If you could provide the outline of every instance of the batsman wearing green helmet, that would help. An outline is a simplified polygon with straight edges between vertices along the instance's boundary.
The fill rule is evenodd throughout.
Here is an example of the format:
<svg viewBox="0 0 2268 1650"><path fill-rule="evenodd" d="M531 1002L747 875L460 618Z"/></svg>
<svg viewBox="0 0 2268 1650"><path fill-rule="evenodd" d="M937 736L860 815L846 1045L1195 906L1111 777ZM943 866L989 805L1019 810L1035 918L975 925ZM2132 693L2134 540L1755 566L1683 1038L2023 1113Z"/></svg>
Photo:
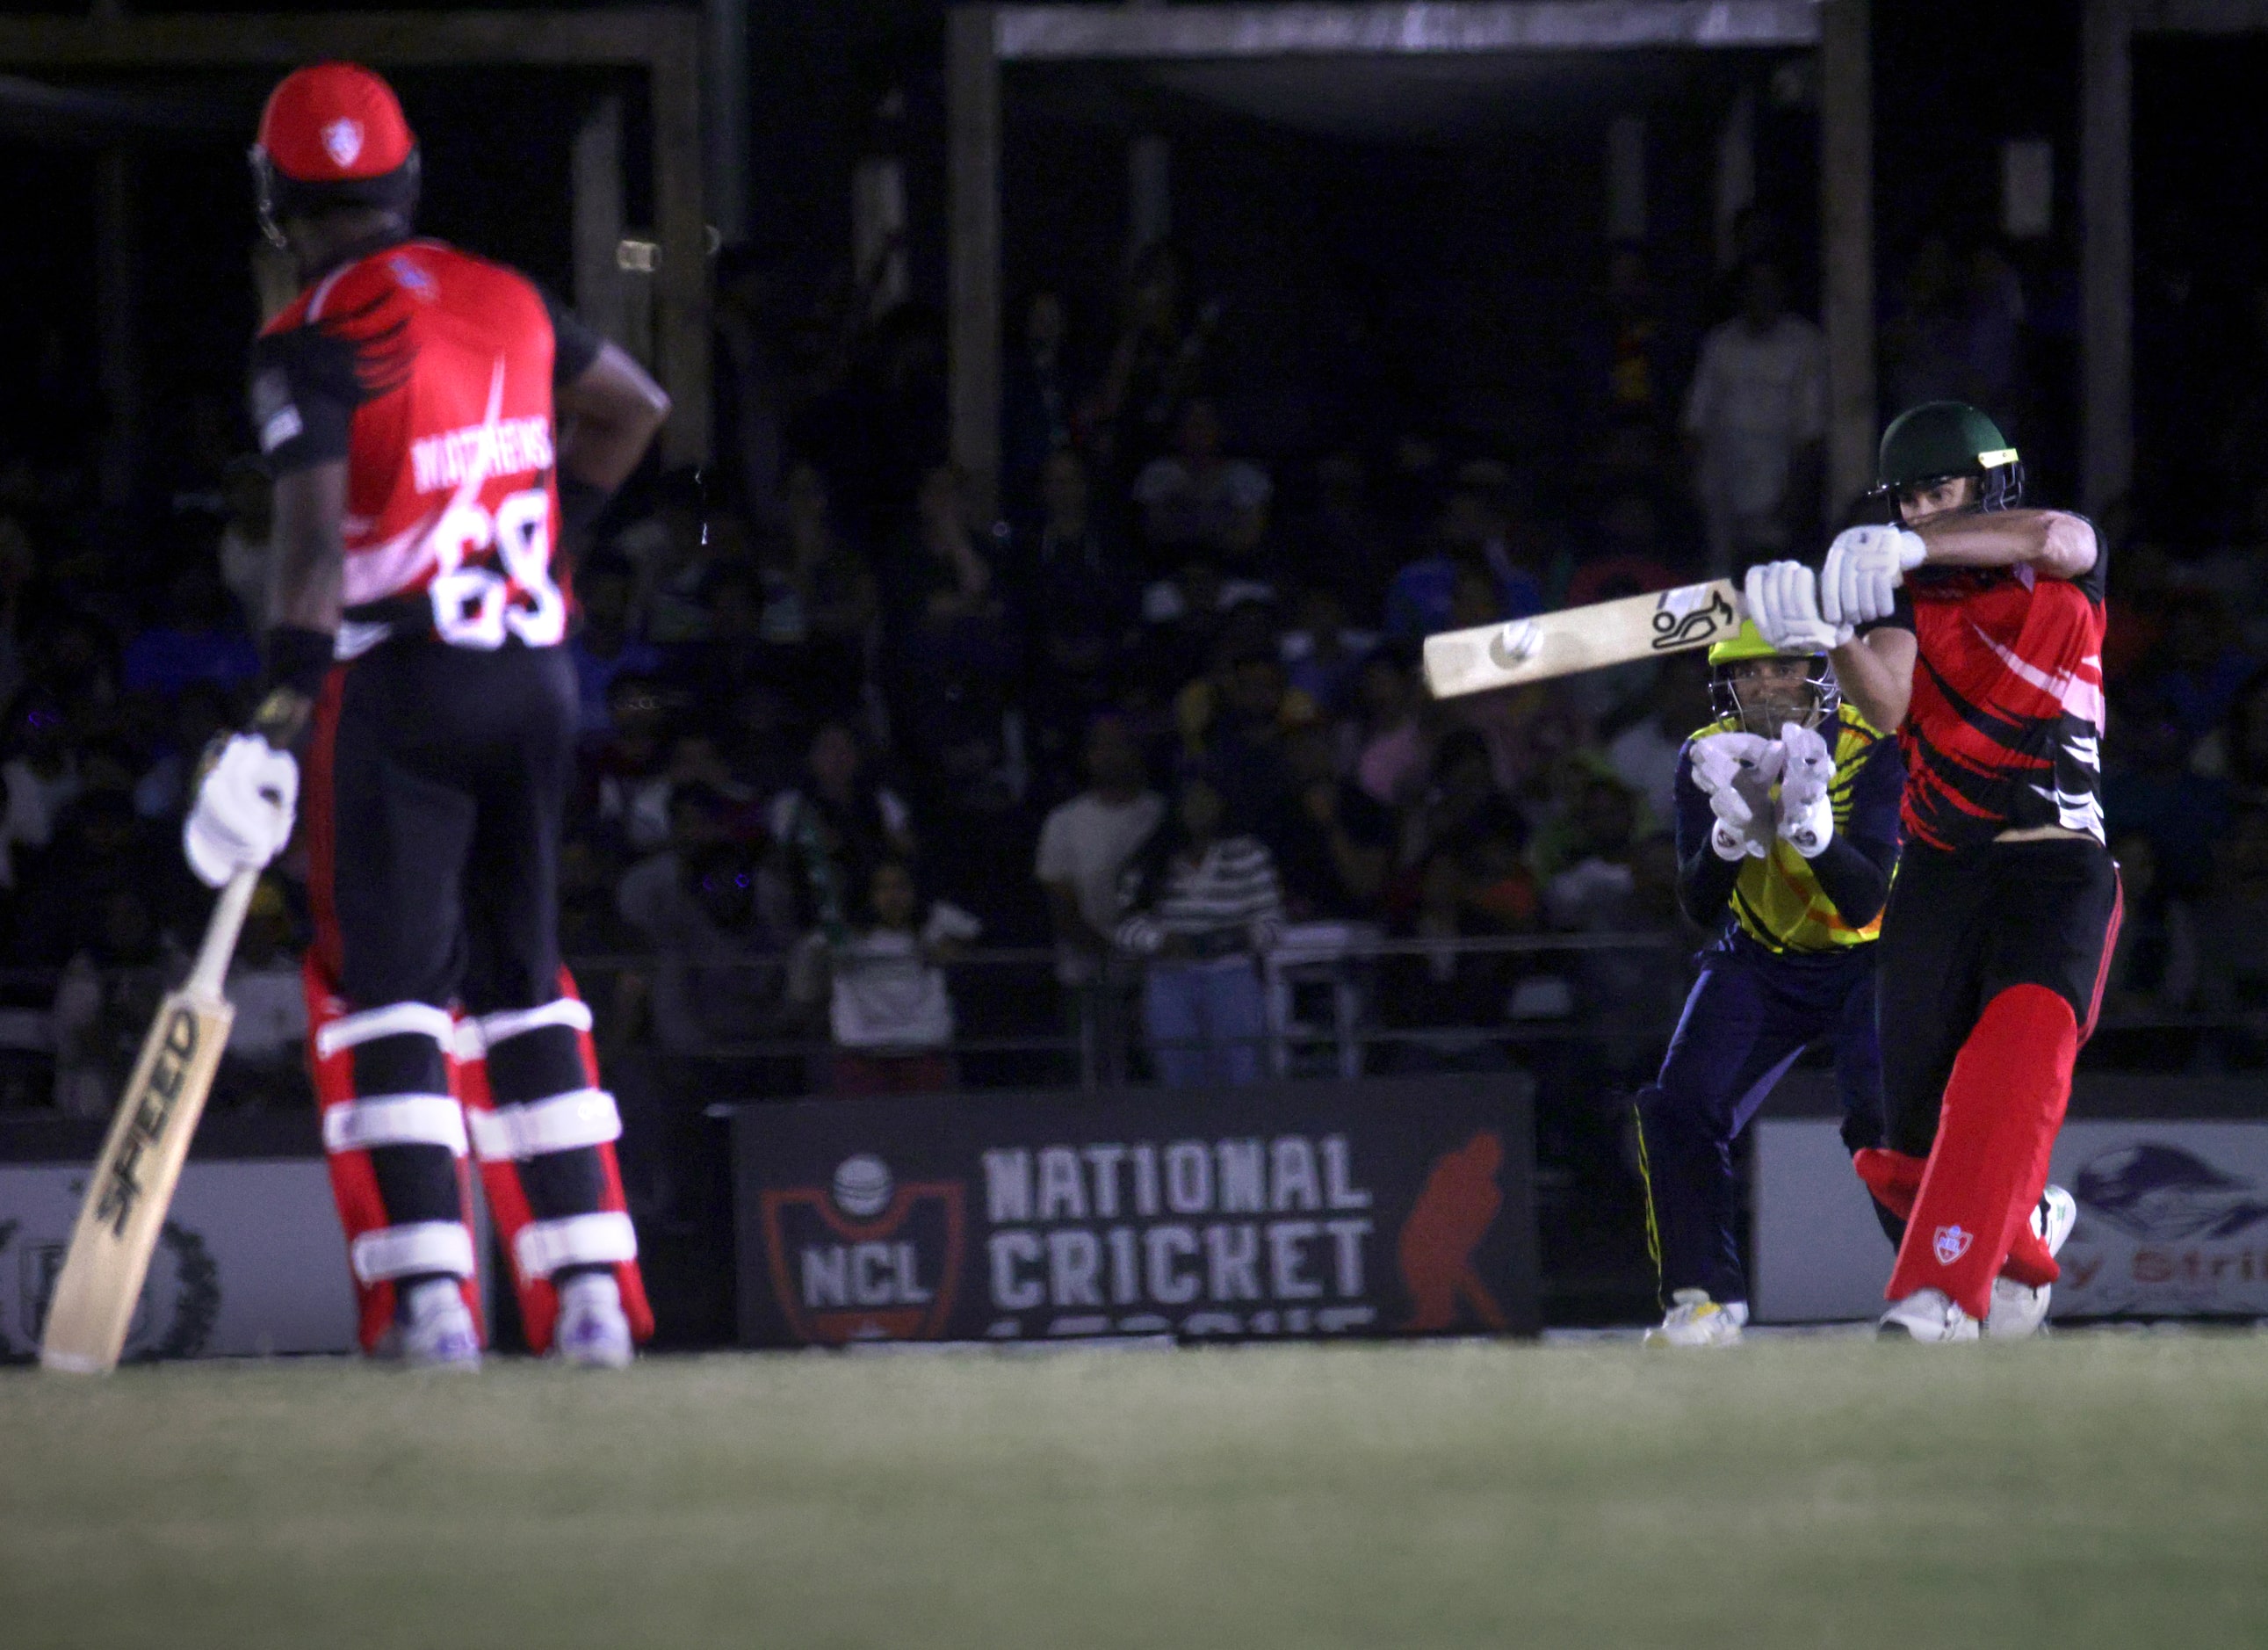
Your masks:
<svg viewBox="0 0 2268 1650"><path fill-rule="evenodd" d="M1908 1217L1881 1330L1934 1343L2029 1334L2040 1326L2076 1205L2046 1178L2078 1050L2093 1028L2120 917L2119 879L2104 843L2098 755L2103 725L2104 552L2090 523L2072 513L2026 507L2020 456L1992 419L1974 407L1944 401L1915 407L1892 423L1881 441L1877 488L1887 520L1840 534L1818 572L1790 561L1750 571L1749 611L1777 644L1829 649L1839 681L1875 726L1897 732L1906 761L1904 857L1883 920L1877 1013L1884 1057L1886 1143L1859 1164L1880 1200Z"/></svg>
<svg viewBox="0 0 2268 1650"><path fill-rule="evenodd" d="M1680 900L1695 921L1716 931L1656 1081L1638 1093L1637 1109L1652 1241L1667 1315L1647 1339L1666 1345L1719 1345L1739 1340L1749 1307L1737 1239L1733 1141L1783 1074L1808 1047L1830 1045L1845 1113L1844 1138L1853 1152L1879 1144L1881 1126L1881 1061L1874 1025L1875 938L1897 853L1901 771L1894 748L1841 697L1823 650L1777 648L1747 623L1709 652L1715 716L1682 749L1675 781Z"/></svg>

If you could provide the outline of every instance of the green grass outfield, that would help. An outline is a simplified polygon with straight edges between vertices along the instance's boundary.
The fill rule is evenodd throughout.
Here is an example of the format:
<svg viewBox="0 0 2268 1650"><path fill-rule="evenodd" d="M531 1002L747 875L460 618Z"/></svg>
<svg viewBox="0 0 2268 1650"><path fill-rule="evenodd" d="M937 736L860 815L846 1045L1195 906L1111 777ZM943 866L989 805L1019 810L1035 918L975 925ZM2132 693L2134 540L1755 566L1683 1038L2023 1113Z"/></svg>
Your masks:
<svg viewBox="0 0 2268 1650"><path fill-rule="evenodd" d="M655 1360L612 1378L506 1363L471 1380L321 1362L134 1369L105 1381L0 1374L0 1646L323 1650L681 1646L998 1647L1679 1646L2217 1646L2268 1641L2268 1337L2081 1335L2024 1344L1942 1350L1823 1337L1757 1341L1730 1353L1649 1354L1631 1343L1290 1347L1139 1354L717 1357Z"/></svg>

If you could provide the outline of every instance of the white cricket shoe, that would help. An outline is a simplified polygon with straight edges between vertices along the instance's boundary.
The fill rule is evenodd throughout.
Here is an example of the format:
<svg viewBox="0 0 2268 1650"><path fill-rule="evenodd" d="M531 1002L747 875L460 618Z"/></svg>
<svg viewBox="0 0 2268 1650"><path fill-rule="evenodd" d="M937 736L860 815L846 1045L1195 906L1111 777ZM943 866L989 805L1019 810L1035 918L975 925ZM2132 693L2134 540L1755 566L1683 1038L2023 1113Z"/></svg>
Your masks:
<svg viewBox="0 0 2268 1650"><path fill-rule="evenodd" d="M1661 1324L1646 1331L1645 1344L1651 1346L1689 1347L1734 1345L1741 1342L1749 1311L1746 1301L1716 1303L1704 1290L1687 1288L1673 1291L1673 1304Z"/></svg>
<svg viewBox="0 0 2268 1650"><path fill-rule="evenodd" d="M1977 1340L1979 1334L1979 1322L1940 1290L1926 1287L1893 1304L1878 1322L1877 1338L1907 1338L1924 1343L1946 1343Z"/></svg>
<svg viewBox="0 0 2268 1650"><path fill-rule="evenodd" d="M422 1283L412 1291L406 1304L404 1318L394 1330L394 1347L403 1362L413 1367L475 1372L481 1366L482 1352L478 1331L455 1279L439 1279Z"/></svg>
<svg viewBox="0 0 2268 1650"><path fill-rule="evenodd" d="M566 1281L559 1289L559 1312L555 1335L555 1351L563 1363L582 1367L622 1368L633 1362L634 1348L631 1332L621 1302L617 1279L608 1271L581 1273Z"/></svg>
<svg viewBox="0 0 2268 1650"><path fill-rule="evenodd" d="M2029 1288L2003 1276L1994 1280L1991 1307L1983 1330L1991 1338L2025 1338L2040 1331L2047 1316L2052 1285ZM2067 1190L2051 1182L2030 1216L2033 1229L2042 1239L2051 1256L2059 1252L2076 1222L2076 1202Z"/></svg>

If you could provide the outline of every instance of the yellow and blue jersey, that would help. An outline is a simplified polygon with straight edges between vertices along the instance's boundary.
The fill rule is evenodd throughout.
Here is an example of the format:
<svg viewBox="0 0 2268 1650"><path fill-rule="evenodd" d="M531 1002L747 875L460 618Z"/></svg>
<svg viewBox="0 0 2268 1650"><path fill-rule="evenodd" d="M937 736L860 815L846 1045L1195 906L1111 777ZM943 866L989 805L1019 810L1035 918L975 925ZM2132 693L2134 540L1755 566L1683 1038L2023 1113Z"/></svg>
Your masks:
<svg viewBox="0 0 2268 1650"><path fill-rule="evenodd" d="M1690 739L1676 771L1677 838L1687 908L1698 920L1712 921L1719 907L1729 908L1732 929L1775 954L1820 954L1866 945L1880 936L1881 899L1897 853L1904 771L1895 741L1880 734L1847 702L1838 708L1831 740L1836 766L1830 792L1837 835L1817 860L1807 860L1776 836L1767 858L1745 857L1734 865L1718 859L1707 842L1715 821L1707 798L1691 779ZM1726 718L1697 730L1692 738L1746 731L1738 718ZM1845 891L1842 904L1830 888Z"/></svg>

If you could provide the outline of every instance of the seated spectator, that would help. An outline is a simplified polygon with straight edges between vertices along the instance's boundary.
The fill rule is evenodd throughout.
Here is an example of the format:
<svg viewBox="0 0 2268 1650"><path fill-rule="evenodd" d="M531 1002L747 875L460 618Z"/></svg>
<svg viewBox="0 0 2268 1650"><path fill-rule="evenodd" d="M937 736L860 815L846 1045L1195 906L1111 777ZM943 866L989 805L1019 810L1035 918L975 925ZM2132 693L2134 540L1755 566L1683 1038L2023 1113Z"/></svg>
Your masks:
<svg viewBox="0 0 2268 1650"><path fill-rule="evenodd" d="M924 776L941 798L978 812L996 811L1009 775L1005 717L1021 663L1021 646L991 562L971 527L964 482L954 467L940 464L929 469L922 482L914 531L895 569L893 721L909 754L917 754Z"/></svg>
<svg viewBox="0 0 2268 1650"><path fill-rule="evenodd" d="M1683 418L1697 497L1705 514L1712 574L1737 576L1749 564L1786 554L1800 529L1819 522L1826 424L1825 346L1818 327L1786 309L1784 279L1773 263L1759 258L1743 269L1742 313L1708 332L1690 384Z"/></svg>
<svg viewBox="0 0 2268 1650"><path fill-rule="evenodd" d="M2102 750L2103 824L2110 839L2139 835L2149 838L2166 892L2176 898L2199 895L2212 863L2214 843L2227 816L2227 782L2197 773L2191 760L2194 744L2174 709L2152 685L2136 687L2109 701L2108 724Z"/></svg>
<svg viewBox="0 0 2268 1650"><path fill-rule="evenodd" d="M1395 815L1357 784L1339 776L1330 735L1322 726L1312 724L1292 733L1285 740L1286 791L1276 802L1263 834L1276 860L1287 919L1295 922L1363 919L1376 915L1396 846Z"/></svg>
<svg viewBox="0 0 2268 1650"><path fill-rule="evenodd" d="M1577 805L1572 815L1559 822L1557 843L1543 854L1551 866L1543 892L1543 909L1554 926L1579 932L1613 930L1628 911L1637 885L1634 861L1638 823L1637 799L1631 790L1593 758L1577 788Z"/></svg>
<svg viewBox="0 0 2268 1650"><path fill-rule="evenodd" d="M58 814L80 793L77 756L71 746L63 706L51 692L33 688L20 693L9 718L8 733L12 753L0 769L0 781L5 786L5 813L0 815L0 885L18 887L17 861L22 851L45 849L52 840Z"/></svg>
<svg viewBox="0 0 2268 1650"><path fill-rule="evenodd" d="M661 670L664 661L660 650L635 636L630 628L637 587L637 571L627 557L608 550L596 555L578 571L575 583L583 620L568 645L578 678L580 734L585 741L600 740L614 729L609 696L615 680L625 675L652 677Z"/></svg>
<svg viewBox="0 0 2268 1650"><path fill-rule="evenodd" d="M217 1091L231 1105L276 1107L305 1103L308 1096L303 1047L307 1028L306 992L291 918L281 885L273 876L264 876L255 888L226 980L226 994L235 1011L228 1035Z"/></svg>
<svg viewBox="0 0 2268 1650"><path fill-rule="evenodd" d="M2214 845L2210 879L2205 895L2197 902L2198 952L2201 959L2200 1005L2206 1013L2235 1022L2235 1028L2220 1040L2219 1059L2223 1065L2255 1069L2268 1058L2268 806L2250 801L2237 812Z"/></svg>
<svg viewBox="0 0 2268 1650"><path fill-rule="evenodd" d="M1218 785L1194 771L1181 784L1172 826L1161 830L1127 872L1132 885L1116 938L1121 948L1146 963L1143 1002L1145 1035L1158 1080L1174 1087L1232 1086L1258 1081L1266 1027L1263 994L1256 960L1273 945L1282 923L1282 904L1271 855L1258 839L1234 831Z"/></svg>
<svg viewBox="0 0 2268 1650"><path fill-rule="evenodd" d="M227 695L213 683L192 683L175 698L159 752L135 783L133 795L136 813L145 820L178 819L187 811L188 782L210 742L217 736L232 731L242 723Z"/></svg>
<svg viewBox="0 0 2268 1650"><path fill-rule="evenodd" d="M1069 755L1079 727L1111 701L1120 667L1139 645L1139 589L1133 568L1108 540L1090 513L1087 471L1078 453L1066 450L1055 453L1043 465L1044 520L1040 531L1031 595L1037 649L1031 706L1044 758L1055 761Z"/></svg>
<svg viewBox="0 0 2268 1650"><path fill-rule="evenodd" d="M1300 564L1314 587L1328 593L1342 614L1375 615L1383 610L1388 584L1402 560L1402 532L1369 497L1367 469L1359 455L1343 451L1325 456L1315 467L1316 500L1312 512L1292 534Z"/></svg>
<svg viewBox="0 0 2268 1650"><path fill-rule="evenodd" d="M1225 566L1251 569L1265 532L1272 485L1265 471L1253 463L1224 456L1224 428L1216 406L1200 397L1187 402L1176 428L1174 453L1152 460L1137 475L1131 496L1143 512L1145 536L1152 553L1169 564L1191 552L1219 558Z"/></svg>
<svg viewBox="0 0 2268 1650"><path fill-rule="evenodd" d="M1437 523L1434 550L1397 571L1387 593L1383 630L1392 638L1412 641L1465 624L1529 616L1544 609L1543 586L1533 570L1522 565L1514 550L1512 518L1506 501L1507 482L1499 465L1464 466ZM1470 587L1460 605L1460 582L1478 588L1477 602Z"/></svg>
<svg viewBox="0 0 2268 1650"><path fill-rule="evenodd" d="M1646 699L1644 714L1612 739L1605 749L1607 764L1622 782L1643 799L1655 821L1675 820L1674 781L1678 756L1685 742L1712 719L1706 652L1697 649L1660 659L1654 681Z"/></svg>
<svg viewBox="0 0 2268 1650"><path fill-rule="evenodd" d="M1334 720L1349 711L1359 668L1377 643L1376 633L1348 627L1340 598L1324 586L1311 586L1300 593L1293 608L1291 627L1279 637L1279 651L1292 689L1305 696L1322 717Z"/></svg>
<svg viewBox="0 0 2268 1650"><path fill-rule="evenodd" d="M2205 736L2222 722L2241 688L2260 666L2244 652L2226 605L2211 590L2191 589L2173 593L2164 614L2165 628L2154 663L2152 689L2185 734L2193 739Z"/></svg>
<svg viewBox="0 0 2268 1650"><path fill-rule="evenodd" d="M1008 516L1022 528L1039 513L1047 484L1043 474L1051 459L1071 449L1083 394L1065 350L1069 329L1066 307L1059 292L1045 289L1034 292L1025 307L1021 350L1012 350L1005 363L1002 389L1001 488Z"/></svg>
<svg viewBox="0 0 2268 1650"><path fill-rule="evenodd" d="M1272 586L1251 579L1223 577L1219 564L1205 556L1192 556L1170 578L1154 581L1145 589L1142 598L1144 672L1149 680L1168 689L1176 688L1209 667L1232 615L1248 608L1272 603L1277 594Z"/></svg>
<svg viewBox="0 0 2268 1650"><path fill-rule="evenodd" d="M689 466L664 474L658 487L654 514L618 534L614 547L637 568L639 575L638 617L631 621L630 630L664 648L702 638L708 619L704 593L711 571L720 558L718 540L723 518L713 518L701 473Z"/></svg>
<svg viewBox="0 0 2268 1650"><path fill-rule="evenodd" d="M820 929L833 943L845 938L850 913L858 891L870 885L874 869L886 859L914 860L917 850L910 811L895 790L871 776L861 743L848 724L835 721L821 727L813 739L801 785L781 792L769 806L769 835L782 851L805 926Z"/></svg>
<svg viewBox="0 0 2268 1650"><path fill-rule="evenodd" d="M607 835L616 851L630 854L649 852L667 839L671 760L675 737L671 696L658 677L625 673L615 677L607 692L611 732L584 756L579 818L589 820Z"/></svg>
<svg viewBox="0 0 2268 1650"><path fill-rule="evenodd" d="M2106 979L2102 1013L2107 1020L2149 1019L2187 1013L2197 998L2200 966L2196 915L2191 901L2169 896L2158 871L2156 851L2148 836L2137 832L2113 838L2110 847L2119 874L2123 914Z"/></svg>
<svg viewBox="0 0 2268 1650"><path fill-rule="evenodd" d="M1516 812L1479 790L1486 767L1462 747L1452 750L1454 767L1446 791L1479 799L1463 809L1443 809L1462 822L1438 820L1422 834L1425 856L1403 886L1414 903L1413 934L1427 945L1422 954L1385 959L1380 976L1381 1016L1388 1027L1425 1035L1388 1044L1387 1066L1396 1071L1502 1071L1513 1066L1510 1049L1498 1030L1510 1013L1534 1010L1513 995L1528 971L1526 959L1508 951L1460 948L1458 941L1500 938L1535 928L1538 895L1522 858L1526 831Z"/></svg>
<svg viewBox="0 0 2268 1650"><path fill-rule="evenodd" d="M825 476L815 465L799 461L790 469L786 482L787 577L802 621L800 639L808 666L806 677L790 695L797 713L814 719L852 713L861 706L870 653L880 611L876 579L865 552L842 530Z"/></svg>
<svg viewBox="0 0 2268 1650"><path fill-rule="evenodd" d="M55 1105L65 1116L97 1120L108 1117L130 1076L144 1039L165 993L185 969L184 959L164 941L149 902L130 884L118 883L105 888L85 915L85 941L71 951L57 987L52 1012L56 1051Z"/></svg>
<svg viewBox="0 0 2268 1650"><path fill-rule="evenodd" d="M23 960L54 965L92 943L102 902L112 889L129 887L160 932L170 939L182 939L197 926L210 896L201 895L181 855L178 830L142 821L133 808L130 773L106 758L100 777L57 815L53 841L46 851L26 863L16 908L17 954Z"/></svg>
<svg viewBox="0 0 2268 1650"><path fill-rule="evenodd" d="M683 846L674 845L642 862L623 877L617 896L619 911L653 956L648 1000L654 1038L666 1054L702 1055L770 1035L780 1028L782 995L778 963L788 939L786 889L768 871L756 847L721 836L688 829Z"/></svg>
<svg viewBox="0 0 2268 1650"><path fill-rule="evenodd" d="M1422 692L1415 679L1415 657L1405 650L1388 645L1373 652L1363 663L1358 680L1359 721L1356 726L1352 771L1356 782L1373 799L1391 807L1410 800L1425 780L1428 746L1421 720Z"/></svg>
<svg viewBox="0 0 2268 1650"><path fill-rule="evenodd" d="M1049 812L1039 836L1035 873L1048 902L1057 944L1058 981L1067 988L1082 988L1096 979L1119 925L1122 877L1128 862L1160 828L1166 812L1164 799L1149 788L1141 750L1123 718L1102 714L1089 723L1083 753L1089 788Z"/></svg>
<svg viewBox="0 0 2268 1650"><path fill-rule="evenodd" d="M179 570L169 582L159 620L129 644L122 660L122 685L129 691L151 692L170 697L192 682L210 682L229 689L257 680L261 669L257 645L236 618L226 588L215 568L199 559Z"/></svg>
<svg viewBox="0 0 2268 1650"><path fill-rule="evenodd" d="M955 1032L954 1007L944 969L983 929L968 912L941 900L923 909L911 871L902 860L887 860L874 869L858 923L841 944L814 932L800 947L795 995L809 1000L823 981L834 1051L830 1088L838 1095L939 1093L958 1086L958 1071L951 1049Z"/></svg>
<svg viewBox="0 0 2268 1650"><path fill-rule="evenodd" d="M1176 707L1184 761L1202 765L1220 791L1231 816L1257 821L1271 810L1289 784L1283 744L1289 731L1314 722L1314 705L1288 691L1284 667L1270 648L1260 643L1231 655L1209 676L1189 682L1183 689Z"/></svg>

